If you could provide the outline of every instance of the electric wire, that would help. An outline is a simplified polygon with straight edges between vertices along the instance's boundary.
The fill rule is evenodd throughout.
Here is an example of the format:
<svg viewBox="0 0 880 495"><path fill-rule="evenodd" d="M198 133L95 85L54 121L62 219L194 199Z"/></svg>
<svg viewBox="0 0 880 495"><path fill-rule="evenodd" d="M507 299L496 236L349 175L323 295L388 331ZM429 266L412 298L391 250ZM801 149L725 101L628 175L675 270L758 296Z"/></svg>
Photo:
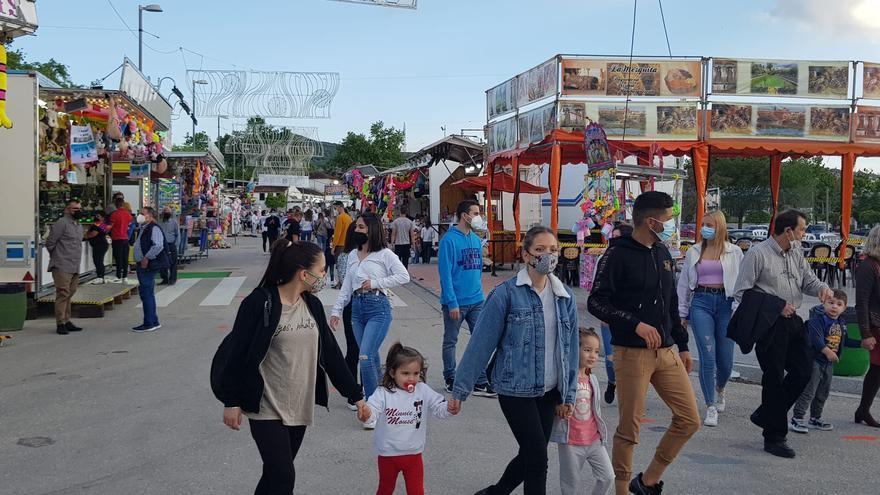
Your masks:
<svg viewBox="0 0 880 495"><path fill-rule="evenodd" d="M662 23L669 55L672 59L672 54L666 22L662 4L662 0L658 0Z"/></svg>
<svg viewBox="0 0 880 495"><path fill-rule="evenodd" d="M630 100L631 88L630 80L632 72L632 64L634 49L634 39L636 27L636 22L637 6L638 0L634 0L633 15L632 26L631 43L628 68L627 73L626 84L627 88L626 93L626 99L624 112L623 133L622 141L626 141L626 134L628 119L628 108Z"/></svg>

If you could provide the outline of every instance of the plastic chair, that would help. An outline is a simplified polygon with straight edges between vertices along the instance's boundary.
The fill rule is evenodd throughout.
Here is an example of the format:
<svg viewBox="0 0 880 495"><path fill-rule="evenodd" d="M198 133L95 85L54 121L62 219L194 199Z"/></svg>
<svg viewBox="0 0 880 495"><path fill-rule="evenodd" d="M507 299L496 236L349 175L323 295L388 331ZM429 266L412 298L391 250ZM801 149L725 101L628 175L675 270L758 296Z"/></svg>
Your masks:
<svg viewBox="0 0 880 495"><path fill-rule="evenodd" d="M830 245L823 243L817 243L812 246L808 255L808 258L830 258L831 256L832 250ZM810 265L817 277L821 280L825 281L828 277L830 272L829 267L827 262L811 262Z"/></svg>
<svg viewBox="0 0 880 495"><path fill-rule="evenodd" d="M580 280L579 276L580 260L580 247L564 247L560 253L560 265L559 269L562 281L568 285L574 287L579 286Z"/></svg>
<svg viewBox="0 0 880 495"><path fill-rule="evenodd" d="M847 270L850 270L851 275L854 267L855 249L852 245L847 245L845 250L841 255L841 248L844 244L841 242L835 249L835 257L839 258L843 258L844 264L843 269L839 267L838 263L828 263L828 270L829 274L827 282L830 285L835 285L846 287L847 279Z"/></svg>
<svg viewBox="0 0 880 495"><path fill-rule="evenodd" d="M741 238L736 241L736 245L741 248L742 251L745 252L749 250L752 246L752 240L747 238Z"/></svg>

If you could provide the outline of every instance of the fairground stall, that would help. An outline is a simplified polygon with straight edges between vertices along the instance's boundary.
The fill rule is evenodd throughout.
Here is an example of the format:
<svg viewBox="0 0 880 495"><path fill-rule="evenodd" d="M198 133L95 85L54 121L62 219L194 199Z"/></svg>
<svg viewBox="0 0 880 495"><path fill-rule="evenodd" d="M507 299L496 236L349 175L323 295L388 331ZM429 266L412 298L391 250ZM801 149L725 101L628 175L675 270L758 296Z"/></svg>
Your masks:
<svg viewBox="0 0 880 495"><path fill-rule="evenodd" d="M157 174L155 178L155 206L160 209L169 206L178 216L183 234L180 239L179 252L183 261L206 256L209 247L225 245L223 234L229 229L231 217L228 213L224 214L223 204L221 199L219 175L225 165L222 154L215 147L202 151L172 151L167 153L168 167L162 174Z"/></svg>
<svg viewBox="0 0 880 495"><path fill-rule="evenodd" d="M19 217L35 219L28 241L32 248L24 253L36 259L33 276L37 292L52 286L52 278L48 270L49 256L43 245L52 225L62 214L68 200L77 198L82 204L82 224L93 222L95 212L108 210L113 189L120 185L114 181L114 172L126 168L125 183L136 185L137 194L127 192L126 199L134 208L146 203L150 171L164 166L164 140L167 127L125 93L117 90L60 88L49 80L35 73L15 72L8 76L9 87L17 96L16 111L21 117L18 125L6 132L0 132L0 149L4 149L4 156L16 157L18 173L0 183L0 197L13 202L14 206L8 210ZM84 242L80 276L88 276L94 269L89 244ZM110 263L109 254L104 263Z"/></svg>
<svg viewBox="0 0 880 495"><path fill-rule="evenodd" d="M574 202L577 246L587 246L591 235L601 234L598 245L603 245L611 224L630 195L619 174L600 204L591 198L592 170L620 169L627 163L646 169L642 176L652 175L649 169L672 175L671 191L683 176L672 157L688 157L692 160L698 225L704 216L708 169L711 156L767 156L774 217L779 208L778 199L781 166L785 157L842 156L842 252L849 238L853 176L857 156L880 156L880 109L862 104L880 98L880 65L845 61L790 61L685 57L653 58L605 57L560 55L487 91L488 176L498 167L509 168L517 183L524 179L521 170L539 166L550 190L547 205L550 227L559 231L562 190L578 182L583 193ZM519 200L516 194L514 239L521 239ZM637 193L655 187L659 181L640 177ZM580 180L563 170L581 166ZM604 136L591 136L591 129L601 130Z"/></svg>

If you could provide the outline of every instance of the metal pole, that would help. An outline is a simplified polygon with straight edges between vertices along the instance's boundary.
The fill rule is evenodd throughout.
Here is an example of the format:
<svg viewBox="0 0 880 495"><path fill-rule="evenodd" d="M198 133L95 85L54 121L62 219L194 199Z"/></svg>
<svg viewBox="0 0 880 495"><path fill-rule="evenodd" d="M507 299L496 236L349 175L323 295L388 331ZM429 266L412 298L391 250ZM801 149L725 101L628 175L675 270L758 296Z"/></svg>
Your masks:
<svg viewBox="0 0 880 495"><path fill-rule="evenodd" d="M217 121L217 139L219 139L221 130L220 127L220 117L218 114Z"/></svg>
<svg viewBox="0 0 880 495"><path fill-rule="evenodd" d="M138 70L142 72L142 66L143 40L142 42L143 36L143 32L142 19L143 9L140 5L138 8L139 14L139 22L138 27L139 25L138 34L139 43L138 60Z"/></svg>
<svg viewBox="0 0 880 495"><path fill-rule="evenodd" d="M192 115L193 120L192 133L192 142L193 150L196 151L196 141L195 137L196 133L196 121L195 117L196 113L196 100L195 89L196 87L195 80L194 78L192 85L193 102Z"/></svg>

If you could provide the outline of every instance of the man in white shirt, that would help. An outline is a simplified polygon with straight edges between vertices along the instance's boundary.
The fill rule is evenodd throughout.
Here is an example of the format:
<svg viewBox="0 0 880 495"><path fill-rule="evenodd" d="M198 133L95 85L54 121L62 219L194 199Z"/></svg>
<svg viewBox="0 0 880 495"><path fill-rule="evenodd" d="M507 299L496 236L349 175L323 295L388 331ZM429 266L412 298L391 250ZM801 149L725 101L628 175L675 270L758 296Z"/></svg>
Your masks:
<svg viewBox="0 0 880 495"><path fill-rule="evenodd" d="M395 245L393 249L405 267L408 268L411 252L411 232L413 228L413 222L408 218L406 209L401 209L398 217L391 223L392 239Z"/></svg>

